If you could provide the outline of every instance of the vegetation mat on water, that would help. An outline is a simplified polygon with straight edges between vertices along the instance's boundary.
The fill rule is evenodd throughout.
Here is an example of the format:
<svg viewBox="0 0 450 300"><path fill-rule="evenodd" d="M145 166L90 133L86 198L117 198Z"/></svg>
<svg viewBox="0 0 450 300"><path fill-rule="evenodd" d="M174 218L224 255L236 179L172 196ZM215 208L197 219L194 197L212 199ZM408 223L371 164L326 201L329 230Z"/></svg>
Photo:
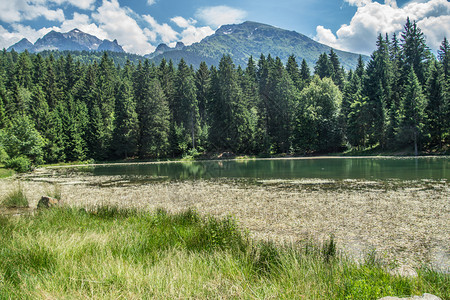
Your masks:
<svg viewBox="0 0 450 300"><path fill-rule="evenodd" d="M377 260L371 257L359 265L339 254L332 238L321 247L307 242L283 247L269 242L256 242L238 227L232 218L219 219L201 216L191 209L174 215L158 209L155 213L104 207L88 211L78 208L63 208L40 211L33 216L11 217L0 217L0 299L61 299L90 298L103 299L122 298L131 299L154 298L236 298L375 299L389 295L405 296L432 293L446 300L450 297L449 275L429 270L419 270L417 278L407 278L390 275Z"/></svg>

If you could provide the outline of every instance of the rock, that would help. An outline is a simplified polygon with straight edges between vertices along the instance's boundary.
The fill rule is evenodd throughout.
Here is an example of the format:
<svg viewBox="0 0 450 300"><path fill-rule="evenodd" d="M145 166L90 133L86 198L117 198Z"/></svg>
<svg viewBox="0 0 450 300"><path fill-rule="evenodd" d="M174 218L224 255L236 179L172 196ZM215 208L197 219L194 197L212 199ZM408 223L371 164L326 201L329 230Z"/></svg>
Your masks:
<svg viewBox="0 0 450 300"><path fill-rule="evenodd" d="M421 296L416 296L412 297L404 298L393 297L389 296L378 299L380 300L440 300L442 299L434 295L426 293L425 293Z"/></svg>
<svg viewBox="0 0 450 300"><path fill-rule="evenodd" d="M51 208L59 205L59 201L58 199L46 196L42 196L38 203L37 207L38 209L45 208Z"/></svg>

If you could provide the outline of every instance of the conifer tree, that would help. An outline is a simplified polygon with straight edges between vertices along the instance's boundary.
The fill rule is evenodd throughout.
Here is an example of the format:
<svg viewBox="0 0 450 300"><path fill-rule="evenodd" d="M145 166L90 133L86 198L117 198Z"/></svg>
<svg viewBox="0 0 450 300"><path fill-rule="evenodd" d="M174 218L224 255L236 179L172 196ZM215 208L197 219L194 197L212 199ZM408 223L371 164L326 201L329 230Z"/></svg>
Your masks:
<svg viewBox="0 0 450 300"><path fill-rule="evenodd" d="M345 73L341 67L338 56L337 55L334 51L335 50L331 49L329 55L329 63L331 64L332 68L332 72L331 77L333 81L340 89L342 91L344 87L345 75Z"/></svg>
<svg viewBox="0 0 450 300"><path fill-rule="evenodd" d="M401 48L402 46L402 52L403 72L404 78L409 78L410 68L412 67L421 85L424 86L426 82L426 63L430 56L429 48L426 45L424 36L421 30L417 25L416 21L411 22L408 17L404 29L401 35L402 39Z"/></svg>
<svg viewBox="0 0 450 300"><path fill-rule="evenodd" d="M181 59L178 68L175 79L175 92L173 106L173 123L180 128L184 128L185 132L184 131L182 140L190 140L190 147L195 148L197 143L198 134L200 122L199 121L199 114L198 103L196 93L196 89L193 72L185 63L184 59Z"/></svg>
<svg viewBox="0 0 450 300"><path fill-rule="evenodd" d="M138 115L140 128L140 133L138 145L138 152L140 157L163 157L168 154L169 146L169 140L170 120L169 107L163 91L158 80L154 77L145 88L142 92L142 99L140 99L140 107Z"/></svg>
<svg viewBox="0 0 450 300"><path fill-rule="evenodd" d="M401 129L407 143L412 142L414 146L414 152L417 157L418 154L419 144L426 117L425 111L426 105L426 99L423 94L421 86L412 66L411 67L407 79L404 96L403 96L401 109L402 119L401 124Z"/></svg>
<svg viewBox="0 0 450 300"><path fill-rule="evenodd" d="M445 130L446 116L446 106L444 92L445 92L444 81L444 75L441 67L435 59L431 64L429 77L426 88L426 93L428 100L426 111L427 117L427 130L431 137L431 145L438 145L442 149L442 143Z"/></svg>
<svg viewBox="0 0 450 300"><path fill-rule="evenodd" d="M131 83L127 80L123 80L118 89L115 112L115 123L113 137L112 150L115 156L122 158L133 157L137 152L138 133L139 125L136 110L136 102L135 104Z"/></svg>
<svg viewBox="0 0 450 300"><path fill-rule="evenodd" d="M385 41L380 34L377 40L377 49L372 55L367 67L365 87L364 94L367 98L369 126L368 132L369 136L369 143L372 145L379 143L384 147L386 143L385 136L386 136L387 118L388 115L387 110L389 110L391 106L391 75L389 55L389 48Z"/></svg>
<svg viewBox="0 0 450 300"><path fill-rule="evenodd" d="M286 70L295 86L296 88L300 90L302 86L302 80L298 64L297 63L294 55L290 55L287 62L286 66Z"/></svg>
<svg viewBox="0 0 450 300"><path fill-rule="evenodd" d="M302 85L300 89L299 89L300 91L309 84L309 83L311 79L311 75L309 67L305 59L303 59L301 65L300 70L300 74L302 81Z"/></svg>
<svg viewBox="0 0 450 300"><path fill-rule="evenodd" d="M324 53L319 56L318 62L317 60L314 71L314 74L319 76L322 79L326 77L332 78L331 77L333 73L333 66L330 62L326 53Z"/></svg>

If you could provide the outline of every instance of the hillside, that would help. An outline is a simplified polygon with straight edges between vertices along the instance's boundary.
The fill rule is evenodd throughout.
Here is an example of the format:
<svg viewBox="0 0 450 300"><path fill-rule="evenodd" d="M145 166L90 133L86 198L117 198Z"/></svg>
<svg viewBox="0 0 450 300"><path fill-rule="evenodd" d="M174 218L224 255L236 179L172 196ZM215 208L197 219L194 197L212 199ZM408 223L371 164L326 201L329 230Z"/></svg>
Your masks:
<svg viewBox="0 0 450 300"><path fill-rule="evenodd" d="M172 59L176 64L182 57L186 60L188 64L192 64L197 67L202 60L209 64L217 65L223 54L229 54L236 65L246 66L249 56L253 56L256 60L260 57L261 53L265 55L271 54L274 57L279 56L285 63L291 54L295 55L299 64L303 58L312 68L317 60L320 54L330 51L331 47L325 45L317 42L306 36L294 31L290 31L259 23L247 21L241 24L235 25L225 25L221 27L212 35L197 43L187 46L180 50L173 50L165 52L155 56L151 54L146 56L157 63L164 58L167 60ZM347 69L354 69L356 65L359 54L335 50L343 66Z"/></svg>

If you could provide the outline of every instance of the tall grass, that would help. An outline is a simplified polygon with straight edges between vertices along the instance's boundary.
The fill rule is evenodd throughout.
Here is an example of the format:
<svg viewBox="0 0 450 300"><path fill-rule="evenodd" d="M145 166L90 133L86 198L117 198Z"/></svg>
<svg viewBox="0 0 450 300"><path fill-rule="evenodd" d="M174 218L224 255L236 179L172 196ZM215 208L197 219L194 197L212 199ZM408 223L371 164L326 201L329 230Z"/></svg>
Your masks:
<svg viewBox="0 0 450 300"><path fill-rule="evenodd" d="M151 213L102 207L92 211L73 208L58 208L38 212L33 216L14 218L0 217L0 299L67 299L90 298L102 299L121 298L129 299L212 298L241 298L258 299L262 298L307 299L375 299L390 295L402 296L433 293L447 300L450 296L449 275L421 269L417 278L410 279L391 275L373 258L359 265L341 255L332 239L321 247L310 243L281 246L269 242L252 240L240 229L232 218L219 219L202 217L192 210L173 215L161 210Z"/></svg>
<svg viewBox="0 0 450 300"><path fill-rule="evenodd" d="M15 189L10 192L1 200L0 205L6 207L12 208L13 207L28 207L29 203L21 185L19 184Z"/></svg>

